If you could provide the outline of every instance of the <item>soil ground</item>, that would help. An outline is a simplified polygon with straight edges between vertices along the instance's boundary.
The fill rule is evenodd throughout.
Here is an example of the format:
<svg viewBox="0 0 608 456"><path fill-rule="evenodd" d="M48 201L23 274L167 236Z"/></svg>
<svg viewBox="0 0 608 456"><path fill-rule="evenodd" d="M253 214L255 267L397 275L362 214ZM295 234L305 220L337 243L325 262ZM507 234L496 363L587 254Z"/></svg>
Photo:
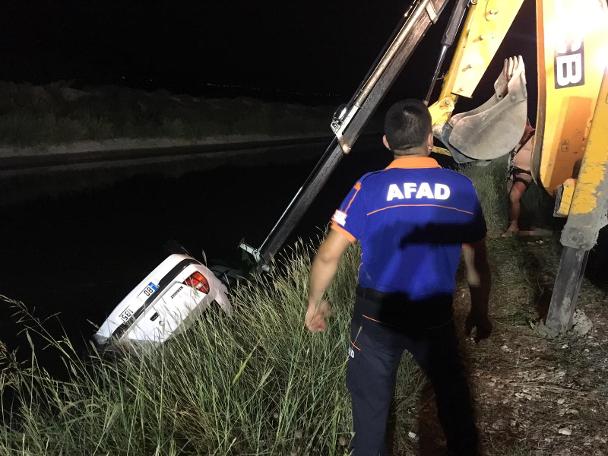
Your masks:
<svg viewBox="0 0 608 456"><path fill-rule="evenodd" d="M491 338L476 344L468 338L463 345L463 356L467 365L477 411L477 420L481 435L484 456L552 456L585 455L593 456L608 455L608 290L584 280L578 302L575 327L569 334L555 338L546 337L539 323L546 315L559 259L558 238L521 238L496 238L488 241L493 278L491 305L494 328ZM430 388L426 388L418 408L418 435L410 434L411 444L397 454L444 455L438 436L443 435L435 419L434 402ZM469 294L465 283L461 279L455 303L458 327L462 328L469 305Z"/></svg>

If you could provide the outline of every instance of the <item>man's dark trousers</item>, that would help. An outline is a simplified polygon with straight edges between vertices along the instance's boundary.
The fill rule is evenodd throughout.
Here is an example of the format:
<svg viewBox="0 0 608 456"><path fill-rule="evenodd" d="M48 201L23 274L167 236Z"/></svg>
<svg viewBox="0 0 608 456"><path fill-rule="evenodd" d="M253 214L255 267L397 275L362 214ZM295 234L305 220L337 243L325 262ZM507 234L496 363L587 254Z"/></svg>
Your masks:
<svg viewBox="0 0 608 456"><path fill-rule="evenodd" d="M357 312L357 309L365 308L365 299L358 296L355 314L351 326L351 347L347 373L347 385L351 395L355 436L352 443L353 456L377 456L386 454L385 441L388 414L393 396L397 370L404 350L409 351L430 380L435 393L439 418L445 434L450 454L461 456L476 456L478 440L468 385L458 350L458 341L452 320L433 327L412 328L405 330L395 330L371 320L369 316Z"/></svg>

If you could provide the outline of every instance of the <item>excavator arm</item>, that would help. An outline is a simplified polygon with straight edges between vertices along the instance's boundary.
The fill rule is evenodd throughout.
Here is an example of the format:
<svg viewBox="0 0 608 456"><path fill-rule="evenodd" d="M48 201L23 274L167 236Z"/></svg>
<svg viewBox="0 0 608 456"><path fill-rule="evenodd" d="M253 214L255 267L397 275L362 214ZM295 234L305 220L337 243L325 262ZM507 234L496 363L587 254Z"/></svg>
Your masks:
<svg viewBox="0 0 608 456"><path fill-rule="evenodd" d="M534 179L550 193L559 195L556 213L569 217L561 239L564 249L547 323L550 329L560 332L569 328L589 249L595 244L600 227L606 224L608 191L608 82L606 71L608 60L608 18L605 0L536 0L537 21L538 93L536 136L532 167ZM433 131L457 162L487 161L509 153L518 143L524 131L528 114L525 69L522 57L510 58L496 80L492 97L478 108L468 112L453 114L459 97L471 97L508 32L524 0L457 0L444 37L435 72L427 96L427 103L431 96L449 47L461 32L438 98L429 108L433 119ZM260 247L256 249L245 244L240 246L252 255L259 267L265 268L290 234L344 155L349 153L365 125L427 31L445 8L448 0L415 0L407 11L402 21L350 102L337 112L331 124L335 137L311 173L278 220ZM459 27L466 13L464 25Z"/></svg>
<svg viewBox="0 0 608 456"><path fill-rule="evenodd" d="M514 20L516 15L521 7L523 0L514 0L506 2L495 0L479 0L471 4L448 70L445 76L441 91L437 101L429 107L432 116L434 129L436 132L441 130L451 116L459 96L471 98L474 91L483 77Z"/></svg>
<svg viewBox="0 0 608 456"><path fill-rule="evenodd" d="M524 66L522 57L508 59L503 70L494 84L495 94L476 110L452 115L459 97L471 97L508 32L524 0L501 2L494 0L479 0L471 4L438 99L429 109L432 115L434 135L446 146L451 156L459 163L464 163L479 160L491 160L508 153L515 147L525 128L527 116L527 96ZM435 74L439 73L443 59L439 59Z"/></svg>
<svg viewBox="0 0 608 456"><path fill-rule="evenodd" d="M289 236L345 154L349 153L367 122L388 91L431 25L435 23L449 0L415 0L404 15L401 22L349 103L336 114L331 125L335 137L303 184L292 199L259 248L255 248L243 243L239 246L251 255L260 268L265 268Z"/></svg>

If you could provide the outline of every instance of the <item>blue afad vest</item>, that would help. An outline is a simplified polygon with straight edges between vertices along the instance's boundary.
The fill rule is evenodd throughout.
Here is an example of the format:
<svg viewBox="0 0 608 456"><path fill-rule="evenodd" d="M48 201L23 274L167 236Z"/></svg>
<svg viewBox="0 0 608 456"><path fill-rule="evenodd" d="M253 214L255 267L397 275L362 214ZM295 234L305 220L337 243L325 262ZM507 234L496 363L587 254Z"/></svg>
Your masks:
<svg viewBox="0 0 608 456"><path fill-rule="evenodd" d="M359 271L359 286L385 293L403 293L412 300L423 300L438 295L452 294L455 287L455 275L460 260L461 244L479 241L485 237L486 227L480 204L471 180L459 173L441 168L435 160L429 157L412 156L395 159L386 169L366 174L356 183L332 218L331 228L340 232L352 242L360 241L362 250L362 262Z"/></svg>

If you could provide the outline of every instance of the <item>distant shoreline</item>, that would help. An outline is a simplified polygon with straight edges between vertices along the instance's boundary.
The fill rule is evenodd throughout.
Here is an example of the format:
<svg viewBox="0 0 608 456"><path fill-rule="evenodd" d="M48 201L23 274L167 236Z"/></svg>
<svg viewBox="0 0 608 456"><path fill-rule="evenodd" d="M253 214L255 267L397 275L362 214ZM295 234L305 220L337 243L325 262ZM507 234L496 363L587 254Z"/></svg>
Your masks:
<svg viewBox="0 0 608 456"><path fill-rule="evenodd" d="M238 137L242 140L256 140L260 138L319 136L330 132L329 125L334 107L269 102L246 97L226 98L202 98L160 90L152 92L115 86L100 87L83 90L71 88L65 81L40 86L0 81L0 152L6 155L8 150L18 151L61 146L77 147L83 142L89 150L95 142L125 143L128 148L138 147L133 141L144 142L144 147L151 147L152 143L160 143L166 147L168 141L179 141L174 145L190 145L202 143L225 143L228 138ZM111 148L124 148L116 144L112 144Z"/></svg>

